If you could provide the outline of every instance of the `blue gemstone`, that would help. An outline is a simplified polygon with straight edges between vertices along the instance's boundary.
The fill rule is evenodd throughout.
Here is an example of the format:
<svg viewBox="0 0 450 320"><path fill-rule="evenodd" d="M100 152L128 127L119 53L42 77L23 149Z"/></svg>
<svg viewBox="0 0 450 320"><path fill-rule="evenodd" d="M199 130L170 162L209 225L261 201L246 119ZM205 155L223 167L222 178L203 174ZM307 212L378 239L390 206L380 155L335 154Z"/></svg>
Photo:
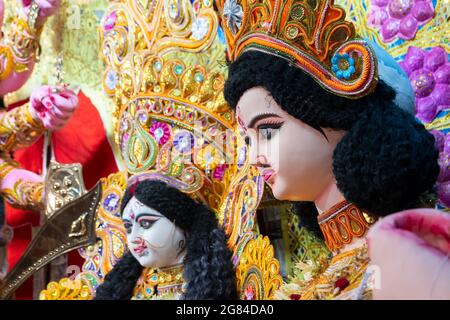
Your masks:
<svg viewBox="0 0 450 320"><path fill-rule="evenodd" d="M219 41L220 41L222 45L226 46L227 44L225 35L223 30L219 25L218 31L218 35Z"/></svg>
<svg viewBox="0 0 450 320"><path fill-rule="evenodd" d="M331 60L332 64L334 65L338 63L338 56L336 55L334 55Z"/></svg>

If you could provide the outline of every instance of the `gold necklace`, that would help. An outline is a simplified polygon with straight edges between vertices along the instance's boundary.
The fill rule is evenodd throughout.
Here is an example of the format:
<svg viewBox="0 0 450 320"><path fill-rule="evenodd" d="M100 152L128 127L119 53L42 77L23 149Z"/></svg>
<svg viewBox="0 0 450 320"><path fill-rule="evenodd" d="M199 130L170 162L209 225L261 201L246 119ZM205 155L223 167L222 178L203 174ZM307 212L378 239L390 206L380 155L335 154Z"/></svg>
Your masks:
<svg viewBox="0 0 450 320"><path fill-rule="evenodd" d="M359 288L369 262L369 258L366 244L345 252L338 253L344 246L351 243L355 237L360 238L364 237L372 224L376 221L373 217L359 209L354 204L343 201L318 216L318 222L324 235L326 246L336 255L328 262L323 260L321 261L297 264L294 277L291 282L285 285L277 292L276 297L280 299L303 300L350 298L355 289ZM372 293L364 288L361 292L361 298L367 298Z"/></svg>
<svg viewBox="0 0 450 320"><path fill-rule="evenodd" d="M150 268L145 268L134 290L133 299L142 300L175 300L179 299L185 290L186 283L184 282L183 275L184 266L182 264L171 267L158 269Z"/></svg>
<svg viewBox="0 0 450 320"><path fill-rule="evenodd" d="M354 237L360 238L365 236L370 226L377 220L365 212L364 212L357 207L355 205L344 200L318 216L319 225L325 238L325 242L330 251L336 252L346 245L351 243Z"/></svg>

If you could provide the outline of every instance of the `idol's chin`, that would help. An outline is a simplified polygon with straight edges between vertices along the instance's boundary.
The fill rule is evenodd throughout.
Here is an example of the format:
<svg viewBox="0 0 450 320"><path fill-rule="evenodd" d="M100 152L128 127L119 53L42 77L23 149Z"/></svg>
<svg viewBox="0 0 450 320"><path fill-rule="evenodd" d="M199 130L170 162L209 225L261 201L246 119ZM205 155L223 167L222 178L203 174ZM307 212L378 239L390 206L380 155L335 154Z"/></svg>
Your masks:
<svg viewBox="0 0 450 320"><path fill-rule="evenodd" d="M271 185L268 186L272 189L272 193L275 199L282 201L288 201L292 199L289 199L289 194L286 189L281 187L280 185L275 182Z"/></svg>
<svg viewBox="0 0 450 320"><path fill-rule="evenodd" d="M150 261L143 259L139 259L141 260L138 260L141 265L146 268L158 268L158 267L154 261Z"/></svg>
<svg viewBox="0 0 450 320"><path fill-rule="evenodd" d="M133 254L133 255L138 262L144 267L149 268L154 268L156 263L155 262L149 254L147 253L148 254L143 256L141 255Z"/></svg>
<svg viewBox="0 0 450 320"><path fill-rule="evenodd" d="M271 189L273 195L276 200L285 201L312 201L310 200L299 200L299 195L295 193L291 192L292 191L285 187L286 186L278 181L280 180L275 180L273 184L271 185L267 184Z"/></svg>

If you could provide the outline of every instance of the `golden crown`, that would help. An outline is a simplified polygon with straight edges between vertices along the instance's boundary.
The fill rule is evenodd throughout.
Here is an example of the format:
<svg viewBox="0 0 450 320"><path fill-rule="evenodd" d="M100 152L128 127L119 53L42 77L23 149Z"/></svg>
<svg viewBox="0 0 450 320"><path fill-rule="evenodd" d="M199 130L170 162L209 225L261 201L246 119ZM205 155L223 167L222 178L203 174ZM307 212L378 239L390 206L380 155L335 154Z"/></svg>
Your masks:
<svg viewBox="0 0 450 320"><path fill-rule="evenodd" d="M124 0L111 2L102 22L102 57L105 63L103 82L104 90L114 99L115 138L121 149L127 172L120 172L102 180L102 200L97 213L96 235L100 240L95 244L83 249L80 253L86 260L76 281L51 282L41 294L42 299L80 298L85 299L91 297L104 277L127 250L125 230L121 221L119 201L123 196L126 185L144 179L162 180L208 205L216 214L228 237L228 244L233 253L233 260L236 266L248 243L253 243L255 224L255 212L263 191L263 181L256 168L249 165L247 150L243 139L235 133L234 115L225 102L222 94L226 70L219 62L225 60L225 47L217 37L218 19L210 0L183 0L169 1ZM271 274L278 270L275 262L268 263L263 264L271 267ZM245 270L240 270L241 277L247 278ZM254 272L251 264L247 263L247 269Z"/></svg>
<svg viewBox="0 0 450 320"><path fill-rule="evenodd" d="M308 73L326 89L336 94L350 98L356 98L366 95L372 91L377 81L377 64L374 52L369 44L356 36L353 24L345 20L345 11L338 7L334 6L334 0L215 0L221 13L225 35L228 43L229 57L233 62L244 52L251 50L257 50L286 59Z"/></svg>
<svg viewBox="0 0 450 320"><path fill-rule="evenodd" d="M235 123L233 112L227 105L223 97L226 69L219 62L225 60L225 48L218 38L219 18L214 10L212 1L124 1L112 2L102 22L103 31L102 50L106 66L103 78L103 85L107 93L114 98L115 106L114 112L116 140L120 147L127 171L131 176L129 183L144 179L156 179L165 181L201 201L217 212L222 208L233 179L246 160L246 152L234 131Z"/></svg>

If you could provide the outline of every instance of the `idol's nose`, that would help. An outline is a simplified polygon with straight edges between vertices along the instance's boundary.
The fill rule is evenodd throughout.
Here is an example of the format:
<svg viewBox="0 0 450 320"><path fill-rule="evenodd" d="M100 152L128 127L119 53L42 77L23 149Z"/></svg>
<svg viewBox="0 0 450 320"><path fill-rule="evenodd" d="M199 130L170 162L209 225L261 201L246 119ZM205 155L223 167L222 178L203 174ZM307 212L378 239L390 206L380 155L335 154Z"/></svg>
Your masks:
<svg viewBox="0 0 450 320"><path fill-rule="evenodd" d="M132 242L134 244L139 245L143 243L143 239L140 237L135 238Z"/></svg>

